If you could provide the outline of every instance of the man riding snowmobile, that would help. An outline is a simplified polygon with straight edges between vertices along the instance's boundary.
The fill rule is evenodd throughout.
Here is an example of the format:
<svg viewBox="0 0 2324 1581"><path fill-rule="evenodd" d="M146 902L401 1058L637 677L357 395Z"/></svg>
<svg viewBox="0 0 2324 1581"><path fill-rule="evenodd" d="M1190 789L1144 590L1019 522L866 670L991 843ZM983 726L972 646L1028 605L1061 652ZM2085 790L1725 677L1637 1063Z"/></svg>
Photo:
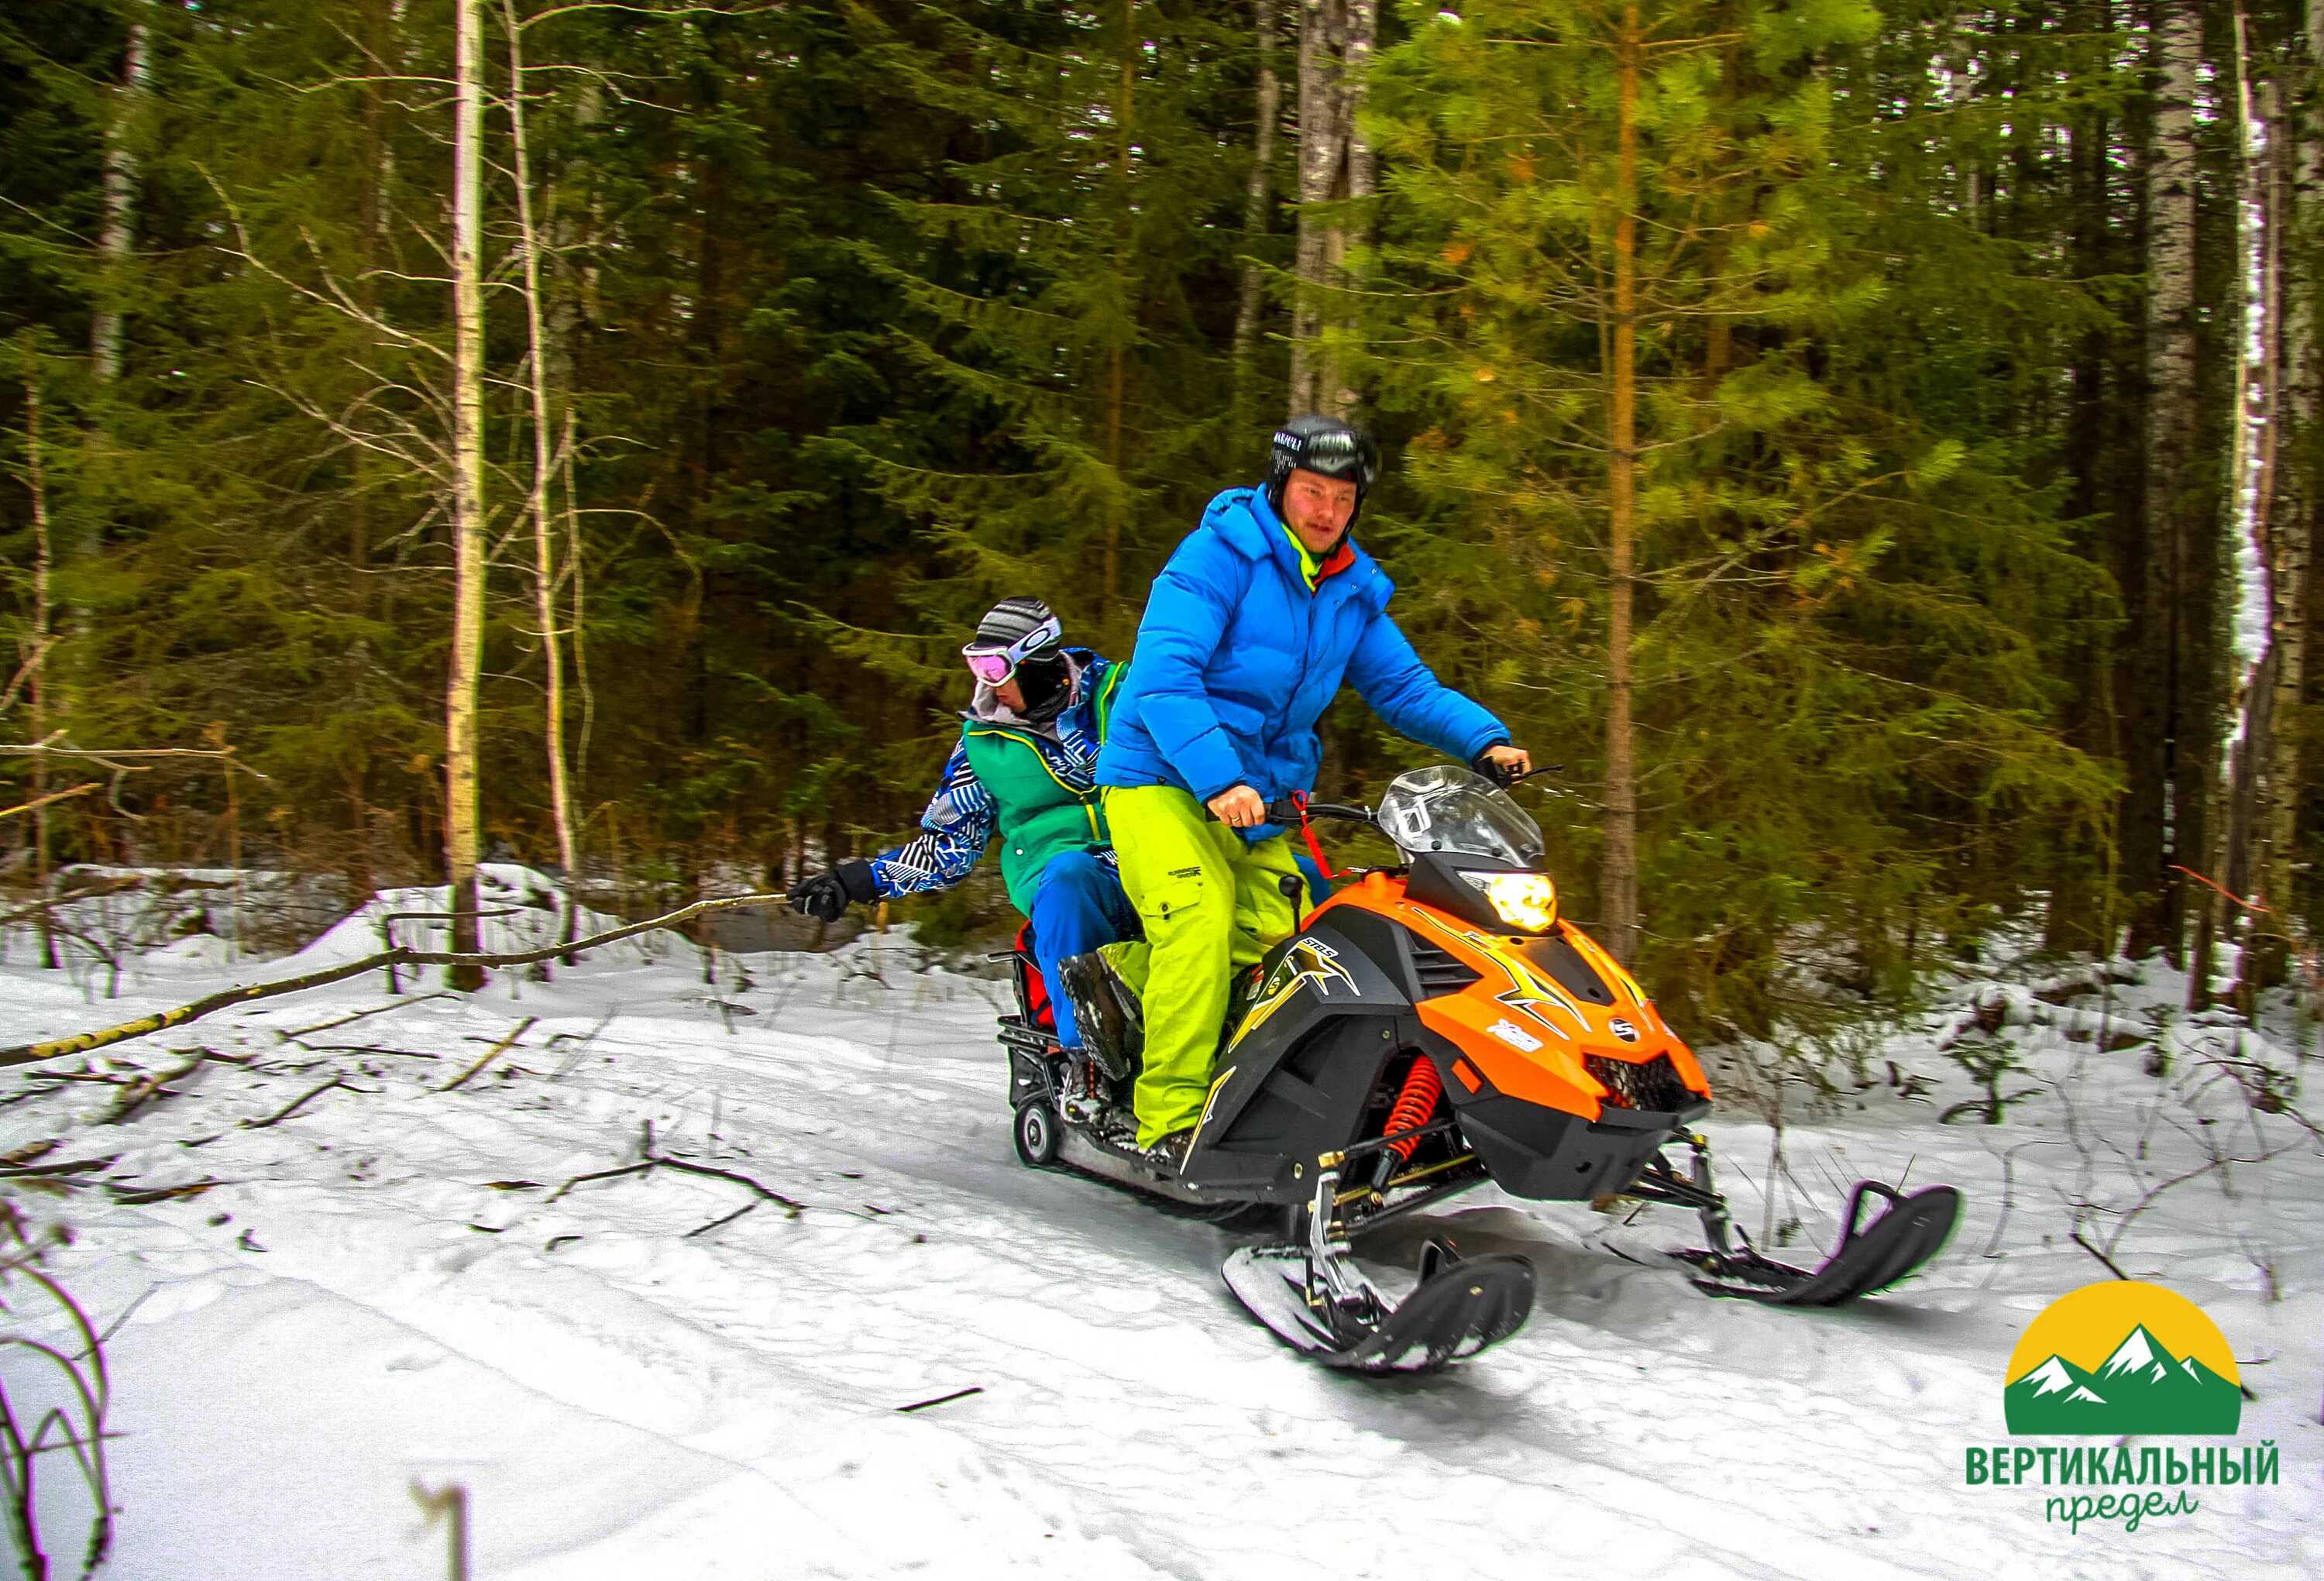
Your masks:
<svg viewBox="0 0 2324 1581"><path fill-rule="evenodd" d="M1118 875L1093 776L1107 722L1129 669L1086 648L1065 647L1061 622L1044 602L1012 596L991 608L961 653L977 685L956 744L921 819L921 834L904 845L805 879L790 892L793 910L829 923L853 904L949 888L968 876L997 831L1004 880L1012 903L1030 921L1034 957L1053 979L1058 961L1136 933L1136 920ZM1054 1007L1059 1043L1077 1049L1081 1041L1067 997L1059 995Z"/></svg>
<svg viewBox="0 0 2324 1581"><path fill-rule="evenodd" d="M1440 684L1386 612L1393 584L1348 534L1379 465L1369 437L1336 418L1297 418L1274 434L1265 484L1222 492L1156 580L1139 630L1136 674L1122 689L1096 770L1126 891L1144 926L1146 944L1107 952L1143 1016L1143 1064L1134 1089L1139 1145L1163 1169L1180 1166L1203 1109L1236 970L1248 968L1297 926L1299 871L1284 832L1268 820L1270 801L1311 790L1321 756L1314 725L1346 679L1398 731L1492 774L1524 774L1531 765L1499 721L1474 702Z"/></svg>

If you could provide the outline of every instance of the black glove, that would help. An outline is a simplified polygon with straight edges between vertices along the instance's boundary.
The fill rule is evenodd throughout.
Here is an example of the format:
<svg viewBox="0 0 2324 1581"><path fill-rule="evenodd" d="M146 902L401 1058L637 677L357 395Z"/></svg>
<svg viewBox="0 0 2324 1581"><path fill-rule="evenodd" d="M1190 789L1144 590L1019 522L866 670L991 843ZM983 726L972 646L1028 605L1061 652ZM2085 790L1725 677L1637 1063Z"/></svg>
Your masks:
<svg viewBox="0 0 2324 1581"><path fill-rule="evenodd" d="M1503 767L1489 756L1494 749L1511 745L1507 740L1492 742L1473 758L1471 765L1472 771L1500 788L1506 789L1517 782L1519 777L1515 770Z"/></svg>
<svg viewBox="0 0 2324 1581"><path fill-rule="evenodd" d="M870 864L861 859L844 863L831 872L816 875L801 881L789 891L788 902L793 911L827 924L836 921L851 903L872 904L879 896Z"/></svg>

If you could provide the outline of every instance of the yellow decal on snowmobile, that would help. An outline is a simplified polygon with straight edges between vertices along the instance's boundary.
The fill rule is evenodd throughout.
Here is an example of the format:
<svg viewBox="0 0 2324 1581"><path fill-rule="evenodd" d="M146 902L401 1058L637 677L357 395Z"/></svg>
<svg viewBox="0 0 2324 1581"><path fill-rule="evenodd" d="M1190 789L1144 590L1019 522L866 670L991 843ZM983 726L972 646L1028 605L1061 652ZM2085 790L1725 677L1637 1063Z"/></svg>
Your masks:
<svg viewBox="0 0 2324 1581"><path fill-rule="evenodd" d="M1195 1126L1194 1138L1190 1139L1189 1153L1210 1120L1220 1093L1228 1080L1234 1072L1235 1066L1229 1066L1219 1073L1212 1084L1203 1110Z"/></svg>
<svg viewBox="0 0 2324 1581"><path fill-rule="evenodd" d="M1230 1052L1293 997L1303 984L1313 983L1319 997L1327 997L1331 982L1335 979L1345 985L1353 995L1357 989L1352 978L1339 963L1336 952L1330 947L1305 936L1296 941L1262 983L1259 997L1253 1002L1227 1047Z"/></svg>

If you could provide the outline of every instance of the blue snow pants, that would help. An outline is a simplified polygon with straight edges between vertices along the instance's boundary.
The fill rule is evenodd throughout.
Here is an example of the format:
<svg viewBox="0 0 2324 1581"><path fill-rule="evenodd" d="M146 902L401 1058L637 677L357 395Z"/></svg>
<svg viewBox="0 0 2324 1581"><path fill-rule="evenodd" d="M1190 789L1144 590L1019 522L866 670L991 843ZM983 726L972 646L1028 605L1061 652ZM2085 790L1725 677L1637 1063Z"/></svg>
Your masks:
<svg viewBox="0 0 2324 1581"><path fill-rule="evenodd" d="M1047 983L1059 1043L1068 1049L1081 1045L1068 998L1063 991L1056 964L1065 958L1092 951L1104 944L1136 936L1138 922L1115 869L1088 850L1068 850L1055 856L1043 869L1029 914L1035 960Z"/></svg>

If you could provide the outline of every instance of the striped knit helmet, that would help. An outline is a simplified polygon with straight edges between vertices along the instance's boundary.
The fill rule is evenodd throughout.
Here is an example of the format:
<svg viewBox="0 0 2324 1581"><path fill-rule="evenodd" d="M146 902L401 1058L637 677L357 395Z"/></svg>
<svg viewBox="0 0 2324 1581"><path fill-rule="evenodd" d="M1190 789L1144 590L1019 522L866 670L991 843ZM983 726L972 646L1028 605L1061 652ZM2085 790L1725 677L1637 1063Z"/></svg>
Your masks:
<svg viewBox="0 0 2324 1581"><path fill-rule="evenodd" d="M981 619L971 646L975 648L998 651L1010 648L1056 618L1051 609L1041 600L1028 596L1015 596L1001 600ZM1032 651L1039 652L1062 645L1061 639Z"/></svg>

